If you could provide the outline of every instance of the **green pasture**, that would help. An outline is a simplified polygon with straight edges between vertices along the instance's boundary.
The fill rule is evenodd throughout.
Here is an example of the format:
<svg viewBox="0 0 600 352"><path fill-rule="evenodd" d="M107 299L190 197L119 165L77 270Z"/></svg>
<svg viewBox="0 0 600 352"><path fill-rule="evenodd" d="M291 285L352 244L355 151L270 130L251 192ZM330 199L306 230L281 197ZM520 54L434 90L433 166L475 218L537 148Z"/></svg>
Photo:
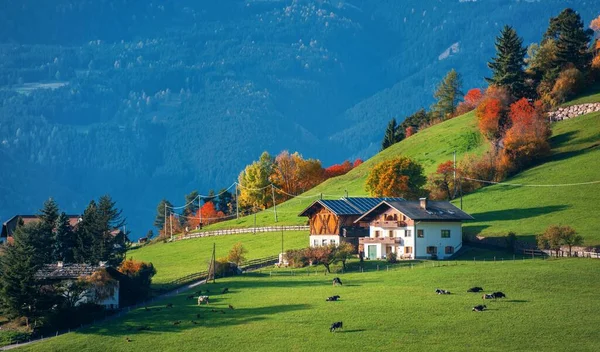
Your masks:
<svg viewBox="0 0 600 352"><path fill-rule="evenodd" d="M597 298L600 287L600 259L568 259L485 261L460 260L433 267L428 262L410 269L407 265L388 271L373 271L338 274L344 283L341 287L331 287L332 275L306 275L306 269L275 271L271 277L270 270L219 280L214 284L200 285L198 289L210 289L211 305L197 306L195 300L186 300L187 292L148 307L135 310L120 318L19 349L25 351L309 351L530 351L597 351L600 347L598 336L600 302ZM481 294L465 292L471 286L482 286L486 292L501 291L508 295L505 299L482 301ZM344 329L335 333L329 333L330 323L343 320ZM472 312L472 306L486 303L488 311ZM436 295L435 288L449 289L452 295ZM337 302L326 302L325 297L340 294L341 300ZM219 294L227 286L231 293ZM174 308L165 308L166 303L172 303Z"/></svg>

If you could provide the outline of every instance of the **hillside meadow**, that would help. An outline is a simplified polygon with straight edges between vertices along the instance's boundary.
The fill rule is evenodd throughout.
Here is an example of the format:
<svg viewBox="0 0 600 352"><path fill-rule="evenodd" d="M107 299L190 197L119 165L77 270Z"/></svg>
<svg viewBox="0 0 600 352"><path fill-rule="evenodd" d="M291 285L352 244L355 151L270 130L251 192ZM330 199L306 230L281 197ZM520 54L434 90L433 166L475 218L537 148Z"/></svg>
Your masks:
<svg viewBox="0 0 600 352"><path fill-rule="evenodd" d="M429 262L411 269L406 266L388 270L338 274L345 285L331 287L331 275L306 275L306 270L280 270L270 275L270 270L219 280L214 284L200 285L198 289L210 289L211 305L197 306L195 301L186 299L188 292L157 303L148 311L143 308L132 311L121 318L18 349L18 351L226 351L326 351L358 350L363 351L401 350L420 351L500 351L597 351L600 347L597 337L600 303L596 298L600 287L597 274L600 269L600 259L563 259L474 262L470 260L447 262L442 266L432 267ZM481 294L465 292L471 286L482 286L486 292L501 291L508 296L504 299L482 301ZM335 333L329 333L329 326L335 321L343 321L344 329ZM472 312L472 306L485 303L489 309L483 312ZM325 297L340 294L341 300L337 302L326 302ZM435 288L450 290L452 295L436 295ZM228 294L219 294L224 287L230 288ZM166 309L165 303L173 303L174 308Z"/></svg>

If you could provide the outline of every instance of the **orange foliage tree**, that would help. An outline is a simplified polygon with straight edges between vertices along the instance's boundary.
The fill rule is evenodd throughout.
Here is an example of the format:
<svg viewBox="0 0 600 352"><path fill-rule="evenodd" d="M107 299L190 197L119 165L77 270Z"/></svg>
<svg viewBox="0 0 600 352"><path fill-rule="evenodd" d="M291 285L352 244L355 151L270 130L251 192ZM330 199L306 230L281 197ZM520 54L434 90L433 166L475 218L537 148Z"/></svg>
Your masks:
<svg viewBox="0 0 600 352"><path fill-rule="evenodd" d="M428 177L428 187L431 199L446 200L454 199L455 194L455 190L454 175L455 169L453 161L448 161L438 165L436 172L432 174ZM458 169L456 169L457 177L461 177Z"/></svg>
<svg viewBox="0 0 600 352"><path fill-rule="evenodd" d="M461 115L470 111L471 111L477 107L483 98L483 94L479 88L473 88L475 89L470 89L464 97L464 101L459 104L457 108L456 115Z"/></svg>
<svg viewBox="0 0 600 352"><path fill-rule="evenodd" d="M499 99L493 98L485 98L479 105L476 110L476 115L478 119L478 127L487 140L491 142L496 146L502 134L503 124L503 110L502 103Z"/></svg>
<svg viewBox="0 0 600 352"><path fill-rule="evenodd" d="M422 195L422 188L426 181L422 166L418 163L406 157L400 157L400 158L384 161L375 166L371 171L366 181L366 189L372 196L379 197L391 197L416 198Z"/></svg>
<svg viewBox="0 0 600 352"><path fill-rule="evenodd" d="M415 128L412 126L410 126L406 128L405 133L405 138L407 138L415 134L416 132Z"/></svg>
<svg viewBox="0 0 600 352"><path fill-rule="evenodd" d="M353 165L350 161L346 160L341 164L335 164L326 168L325 171L325 177L328 178L340 176L345 174L351 170L352 170L353 166Z"/></svg>

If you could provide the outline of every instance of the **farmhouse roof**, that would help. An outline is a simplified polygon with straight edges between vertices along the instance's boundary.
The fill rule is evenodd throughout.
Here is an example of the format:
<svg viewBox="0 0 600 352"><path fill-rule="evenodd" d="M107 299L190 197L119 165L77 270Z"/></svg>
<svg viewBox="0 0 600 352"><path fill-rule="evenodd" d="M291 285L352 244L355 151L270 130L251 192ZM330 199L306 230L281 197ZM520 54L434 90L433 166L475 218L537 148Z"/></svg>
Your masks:
<svg viewBox="0 0 600 352"><path fill-rule="evenodd" d="M451 221L474 220L472 216L464 212L448 201L427 201L424 209L421 201L382 201L355 221L368 221L390 208L394 208L412 220L439 221Z"/></svg>
<svg viewBox="0 0 600 352"><path fill-rule="evenodd" d="M44 264L36 273L34 277L39 280L52 280L75 279L81 277L89 276L105 266L88 264L68 263L57 263L53 264Z"/></svg>
<svg viewBox="0 0 600 352"><path fill-rule="evenodd" d="M317 200L299 214L299 216L309 216L317 211L318 208L325 207L335 214L339 216L361 215L362 214L383 201L404 201L404 198L394 197L387 198L385 197L378 198L364 197L346 197L336 200Z"/></svg>
<svg viewBox="0 0 600 352"><path fill-rule="evenodd" d="M40 215L15 215L9 219L2 224L2 228L1 232L0 237L6 238L12 235L18 224L18 218L22 219L24 224L32 223L40 221ZM67 215L69 222L72 227L76 226L79 222L82 216L76 215Z"/></svg>

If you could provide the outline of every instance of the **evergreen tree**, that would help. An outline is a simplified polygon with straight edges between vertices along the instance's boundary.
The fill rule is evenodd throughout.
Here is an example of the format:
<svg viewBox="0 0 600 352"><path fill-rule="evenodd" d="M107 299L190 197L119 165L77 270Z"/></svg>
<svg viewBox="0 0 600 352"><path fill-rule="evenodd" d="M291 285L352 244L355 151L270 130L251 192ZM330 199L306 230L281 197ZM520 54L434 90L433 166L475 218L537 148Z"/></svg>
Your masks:
<svg viewBox="0 0 600 352"><path fill-rule="evenodd" d="M462 87L462 81L460 76L453 68L443 79L441 83L438 86L434 94L434 98L438 101L432 106L432 111L434 112L443 119L445 119L454 114L458 105L459 101L463 96Z"/></svg>
<svg viewBox="0 0 600 352"><path fill-rule="evenodd" d="M106 261L113 266L117 266L121 264L126 249L127 235L122 229L125 226L126 222L122 215L122 211L116 208L116 204L109 195L104 195L99 199L97 209L97 228L95 232L94 241L98 256L98 261Z"/></svg>
<svg viewBox="0 0 600 352"><path fill-rule="evenodd" d="M215 191L212 189L210 189L208 193L208 196L204 197L203 202L205 204L209 202L213 202L216 197L215 195Z"/></svg>
<svg viewBox="0 0 600 352"><path fill-rule="evenodd" d="M395 118L392 118L388 124L388 125L385 132L383 141L382 142L381 150L384 150L399 141L398 134L398 127Z"/></svg>
<svg viewBox="0 0 600 352"><path fill-rule="evenodd" d="M57 219L54 234L52 262L62 261L67 263L73 261L73 248L75 245L75 236L67 215L63 212Z"/></svg>
<svg viewBox="0 0 600 352"><path fill-rule="evenodd" d="M184 209L184 215L187 217L192 216L197 213L197 212L199 208L199 202L197 198L199 194L198 195L198 191L195 190L185 196L185 204L187 204L185 208Z"/></svg>
<svg viewBox="0 0 600 352"><path fill-rule="evenodd" d="M40 211L40 215L39 216L45 226L46 226L50 229L53 229L59 216L59 209L57 204L51 197L45 201L43 207Z"/></svg>
<svg viewBox="0 0 600 352"><path fill-rule="evenodd" d="M171 211L171 209L173 206L168 200L164 199L162 199L159 203L157 207L157 211L154 223L154 225L159 231L163 229L165 221L165 209L167 209L166 214L167 212L167 218L168 220L168 215Z"/></svg>
<svg viewBox="0 0 600 352"><path fill-rule="evenodd" d="M13 234L13 243L6 246L3 254L0 258L0 298L6 311L10 316L15 317L21 316L27 318L27 323L29 326L29 320L40 315L43 307L41 306L45 301L36 282L34 275L44 262L43 257L40 255L43 248L39 248L39 237L44 235L44 225L41 223L32 223L24 226L18 226Z"/></svg>
<svg viewBox="0 0 600 352"><path fill-rule="evenodd" d="M592 29L585 29L580 16L574 10L567 8L556 17L551 18L549 26L544 36L544 41L553 40L556 42L556 56L555 67L562 70L566 65L572 64L578 69L583 72L588 68L592 58L592 54L589 48L590 43L593 33Z"/></svg>
<svg viewBox="0 0 600 352"><path fill-rule="evenodd" d="M223 189L219 191L219 195L216 200L216 203L217 211L221 211L225 214L229 214L230 212L230 207L233 201L233 197L231 192L229 192L225 189Z"/></svg>
<svg viewBox="0 0 600 352"><path fill-rule="evenodd" d="M99 253L100 249L95 240L96 233L100 227L99 224L96 201L92 200L84 211L82 219L79 223L75 232L75 245L73 249L74 262L79 263L97 264L100 259Z"/></svg>
<svg viewBox="0 0 600 352"><path fill-rule="evenodd" d="M497 52L496 57L492 58L492 61L488 63L488 67L492 70L492 78L486 78L487 83L494 85L508 88L510 92L516 99L524 96L526 92L525 82L524 61L526 49L523 45L523 39L519 38L515 30L509 26L505 26L502 30L500 36L496 38L495 46Z"/></svg>

